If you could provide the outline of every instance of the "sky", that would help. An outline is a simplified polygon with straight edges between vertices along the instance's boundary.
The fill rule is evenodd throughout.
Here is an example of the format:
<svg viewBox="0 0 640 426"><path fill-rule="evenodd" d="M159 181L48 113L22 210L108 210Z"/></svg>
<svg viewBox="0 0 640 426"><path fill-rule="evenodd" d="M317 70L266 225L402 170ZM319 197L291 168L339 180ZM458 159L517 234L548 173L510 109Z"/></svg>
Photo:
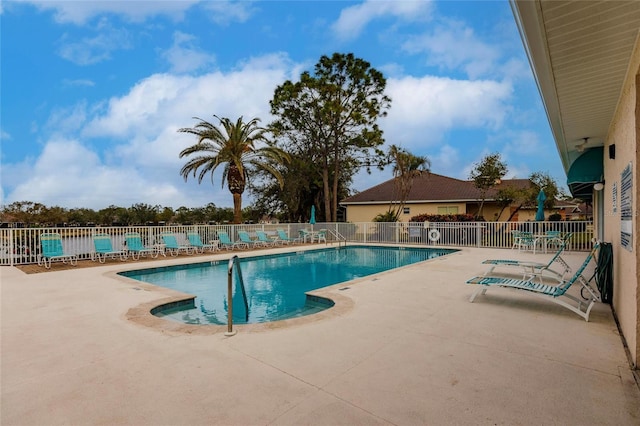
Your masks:
<svg viewBox="0 0 640 426"><path fill-rule="evenodd" d="M195 137L176 129L195 126L197 117L216 123L215 115L233 120L259 118L264 126L274 119L268 108L276 87L288 80L297 81L302 72L312 70L323 54L352 53L383 73L387 81L385 94L393 100L387 116L377 122L384 132L385 146L395 144L430 160L431 172L466 180L471 170L485 155L498 152L508 167L507 178L525 178L534 172L548 173L564 188L566 179L508 0L478 1L196 1L71 1L67 0L3 1L0 5L0 205L21 201L37 202L49 206L101 209L112 205L128 207L138 203L168 207L200 207L212 202L219 207L232 207L232 197L218 172L198 185L197 179L184 180L178 172L187 159L179 159L179 152L196 142ZM364 171L354 177L352 191L361 191L393 177L390 168L368 174ZM244 195L243 207L252 203L248 194Z"/></svg>

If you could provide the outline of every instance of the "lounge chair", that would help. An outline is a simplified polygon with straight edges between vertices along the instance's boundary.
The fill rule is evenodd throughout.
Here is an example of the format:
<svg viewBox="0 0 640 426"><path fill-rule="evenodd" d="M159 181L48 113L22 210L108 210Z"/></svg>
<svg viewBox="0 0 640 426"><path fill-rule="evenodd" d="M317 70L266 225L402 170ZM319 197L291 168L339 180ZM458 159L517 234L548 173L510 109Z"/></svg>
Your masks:
<svg viewBox="0 0 640 426"><path fill-rule="evenodd" d="M125 238L127 250L131 255L132 259L139 260L141 256L145 257L147 253L152 257L157 259L159 252L158 248L148 247L144 246L141 236L138 232L130 232L125 234Z"/></svg>
<svg viewBox="0 0 640 426"><path fill-rule="evenodd" d="M563 281L566 275L571 272L571 268L561 256L567 244L573 233L568 233L563 237L562 242L554 256L546 263L536 262L524 260L500 259L487 259L481 263L491 265L487 272L483 275L488 276L492 275L496 267L510 267L521 268L523 273L523 279L529 278L538 277L542 284L542 278L548 273L559 281ZM551 268L556 263L562 267L562 272Z"/></svg>
<svg viewBox="0 0 640 426"><path fill-rule="evenodd" d="M482 294L484 295L489 288L508 288L527 291L537 296L560 305L572 311L588 321L590 312L593 306L596 302L601 300L589 283L582 274L600 246L596 243L580 267L571 278L554 285L540 283L530 279L526 280L505 277L485 276L476 276L465 283L479 285L478 289L474 292L470 298L470 302L474 301L477 295ZM566 293L573 284L579 280L583 290L587 290L589 297L582 299ZM581 294L585 293L581 290Z"/></svg>
<svg viewBox="0 0 640 426"><path fill-rule="evenodd" d="M243 230L238 230L237 232L241 242L245 244L250 248L262 247L266 247L266 244L260 241L254 240L252 240L247 231Z"/></svg>
<svg viewBox="0 0 640 426"><path fill-rule="evenodd" d="M211 252L213 252L217 249L219 249L217 243L204 244L202 241L200 236L198 232L188 232L187 237L190 245L193 247L195 251L200 253L204 253L205 249L207 249Z"/></svg>
<svg viewBox="0 0 640 426"><path fill-rule="evenodd" d="M280 242L281 240L283 244L287 244L299 242L300 240L297 238L290 238L283 229L277 229L277 231L278 237Z"/></svg>
<svg viewBox="0 0 640 426"><path fill-rule="evenodd" d="M169 252L171 256L178 256L181 251L183 251L188 254L193 254L193 246L183 244L179 244L174 234L170 232L163 232L161 235L163 242L165 246L164 249Z"/></svg>
<svg viewBox="0 0 640 426"><path fill-rule="evenodd" d="M109 234L104 233L94 234L93 239L94 247L95 251L94 252L95 258L93 258L94 262L96 259L101 263L105 263L107 257L116 258L116 256L119 257L120 261L125 261L128 254L126 250L117 250L113 249L111 238Z"/></svg>
<svg viewBox="0 0 640 426"><path fill-rule="evenodd" d="M261 231L257 230L258 231L255 231L259 242L263 243L264 246L268 246L273 247L281 243L278 239L276 239L270 238L266 233L265 231Z"/></svg>
<svg viewBox="0 0 640 426"><path fill-rule="evenodd" d="M248 244L241 242L233 242L226 231L217 231L220 246L227 250L231 250L237 248L249 248Z"/></svg>
<svg viewBox="0 0 640 426"><path fill-rule="evenodd" d="M52 261L61 261L66 264L68 261L71 266L77 266L77 256L75 255L66 254L63 249L61 237L59 233L45 233L40 235L41 253L38 259L38 265L43 266L50 270Z"/></svg>

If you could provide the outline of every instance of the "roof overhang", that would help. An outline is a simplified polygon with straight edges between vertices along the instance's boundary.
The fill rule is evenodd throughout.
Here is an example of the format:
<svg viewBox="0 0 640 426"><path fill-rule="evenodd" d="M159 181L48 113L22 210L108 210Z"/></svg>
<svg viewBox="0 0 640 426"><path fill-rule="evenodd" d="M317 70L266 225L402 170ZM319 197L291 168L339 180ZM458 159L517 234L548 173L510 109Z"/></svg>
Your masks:
<svg viewBox="0 0 640 426"><path fill-rule="evenodd" d="M607 1L559 0L509 0L546 112L551 129L565 172L569 171L573 162L587 149L604 145L619 100L631 57L637 42L640 25L640 0ZM582 145L586 137L586 144Z"/></svg>

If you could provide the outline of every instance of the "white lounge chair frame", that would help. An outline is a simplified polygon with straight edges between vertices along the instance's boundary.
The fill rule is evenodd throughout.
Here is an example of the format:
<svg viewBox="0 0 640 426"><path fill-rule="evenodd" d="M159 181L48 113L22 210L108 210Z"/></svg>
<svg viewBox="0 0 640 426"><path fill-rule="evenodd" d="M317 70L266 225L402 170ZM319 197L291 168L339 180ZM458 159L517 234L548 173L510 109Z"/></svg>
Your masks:
<svg viewBox="0 0 640 426"><path fill-rule="evenodd" d="M562 306L579 315L588 322L590 312L596 302L602 301L596 290L590 286L588 281L581 275L589 263L594 257L599 245L597 242L587 257L575 274L568 280L555 285L546 284L535 282L531 280L524 280L505 277L479 276L468 280L466 284L472 284L479 285L478 289L472 294L469 300L472 303L479 294L484 295L489 288L509 288L519 290L524 290L534 295ZM589 296L585 301L566 293L570 287L579 280L583 290L586 290Z"/></svg>
<svg viewBox="0 0 640 426"><path fill-rule="evenodd" d="M101 263L105 263L107 257L116 258L116 256L119 257L120 261L126 261L128 254L128 250L117 250L113 249L112 245L111 236L105 233L101 233L93 235L94 248L94 252L92 254L92 258L95 262L96 258Z"/></svg>
<svg viewBox="0 0 640 426"><path fill-rule="evenodd" d="M512 267L521 268L523 272L523 279L530 279L534 277L538 277L541 283L544 276L549 276L556 279L561 282L566 278L567 274L571 273L571 268L561 256L564 251L567 244L573 233L568 233L563 238L560 247L552 258L546 263L536 262L524 260L500 259L487 259L481 263L491 265L484 276L492 276L496 267ZM561 271L556 270L551 268L555 264L560 265Z"/></svg>
<svg viewBox="0 0 640 426"><path fill-rule="evenodd" d="M139 260L141 256L145 257L148 252L152 258L157 258L160 252L160 247L148 247L144 246L140 233L136 232L125 233L125 238L127 249L133 260Z"/></svg>
<svg viewBox="0 0 640 426"><path fill-rule="evenodd" d="M43 266L47 269L50 269L53 261L60 261L66 264L68 261L71 266L77 266L77 255L65 254L63 249L61 235L58 233L45 233L40 235L41 249L42 251L38 258L38 265Z"/></svg>
<svg viewBox="0 0 640 426"><path fill-rule="evenodd" d="M190 245L185 245L178 242L175 234L171 232L164 232L160 235L164 243L164 249L169 252L172 257L178 256L181 251L183 251L188 254L194 254L194 248Z"/></svg>

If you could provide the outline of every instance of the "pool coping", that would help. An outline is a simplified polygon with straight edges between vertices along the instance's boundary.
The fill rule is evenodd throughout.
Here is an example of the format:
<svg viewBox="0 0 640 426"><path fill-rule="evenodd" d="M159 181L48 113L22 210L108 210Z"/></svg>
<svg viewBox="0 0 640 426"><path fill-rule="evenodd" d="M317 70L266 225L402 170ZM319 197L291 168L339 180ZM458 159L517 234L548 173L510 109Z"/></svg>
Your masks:
<svg viewBox="0 0 640 426"><path fill-rule="evenodd" d="M140 304L129 309L125 315L125 319L135 324L166 333L201 335L210 335L228 332L228 325L206 324L188 324L161 318L152 314L152 311L167 305L192 300L197 296L160 286L136 280L119 274L123 272L140 269L153 269L153 268L137 268L107 271L104 275L130 285L135 289L160 293L165 297ZM261 323L243 324L233 324L233 330L239 332L261 332L303 325L338 317L348 314L355 307L355 302L343 293L339 293L353 286L370 281L376 277L428 262L436 261L445 256L439 256L435 258L429 259L344 282L335 284L306 292L304 294L330 300L334 305L326 309L312 314L280 320ZM237 254L246 254L241 257L259 257L298 251L304 247L290 247L290 250L260 254L250 253L229 252L229 258L214 259L221 262L227 261ZM452 247L439 247L403 245L401 247L440 249L455 249L445 257L458 254L462 250ZM401 246L389 244L365 244L357 243L350 246L397 247ZM322 247L305 247L303 251L318 250L339 246L333 243ZM190 262L186 262L174 263L169 266L189 265L195 263L204 263L208 261Z"/></svg>

